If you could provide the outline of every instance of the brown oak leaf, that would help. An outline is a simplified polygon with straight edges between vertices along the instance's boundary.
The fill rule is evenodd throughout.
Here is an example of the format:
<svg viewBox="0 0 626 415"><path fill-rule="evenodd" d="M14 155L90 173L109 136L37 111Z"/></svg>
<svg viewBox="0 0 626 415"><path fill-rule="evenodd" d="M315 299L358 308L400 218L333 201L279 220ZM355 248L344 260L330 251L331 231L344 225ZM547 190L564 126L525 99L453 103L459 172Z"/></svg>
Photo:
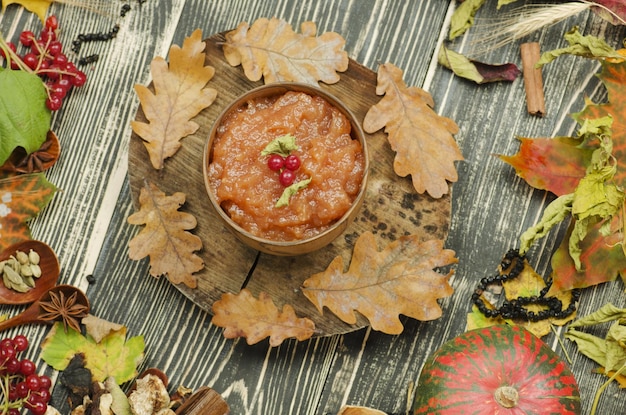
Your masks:
<svg viewBox="0 0 626 415"><path fill-rule="evenodd" d="M347 324L356 324L356 310L368 319L373 329L389 334L398 334L402 332L403 326L399 318L400 314L424 321L438 318L443 314L437 300L451 295L453 290L448 281L452 271L445 275L433 271L438 267L443 267L457 262L454 251L443 249L443 240L434 240L420 242L416 235L403 236L390 244L379 253L373 233L367 232L360 236L356 243L348 271L344 273L344 263L341 256L336 257L325 271L312 276L303 283L303 294L322 312L325 306Z"/></svg>
<svg viewBox="0 0 626 415"><path fill-rule="evenodd" d="M154 93L147 87L142 85L135 85L135 90L139 98L143 112L148 122L131 121L133 131L144 140L152 164L155 169L162 169L166 158L173 156L181 145L180 140L196 131L200 125L190 120L213 103L217 95L217 90L205 87L212 78L215 71L212 66L204 66L206 45L202 40L202 32L198 29L184 40L182 48L176 45L171 46L169 54L169 64L161 57L154 58L151 64L151 74L153 79Z"/></svg>
<svg viewBox="0 0 626 415"><path fill-rule="evenodd" d="M197 222L194 216L188 213L177 211L185 203L185 196L181 191L168 196L152 183L146 183L141 190L139 198L140 210L130 215L127 220L129 224L146 226L129 243L129 257L134 260L138 260L150 255L150 274L155 277L166 275L169 280L175 284L183 283L192 289L198 285L196 279L192 274L202 269L204 264L201 258L193 253L202 248L202 242L199 237L187 231L196 228Z"/></svg>
<svg viewBox="0 0 626 415"><path fill-rule="evenodd" d="M240 23L238 27L225 35L226 41L223 47L225 58L231 66L242 65L246 77L252 81L259 81L263 76L265 84L283 81L301 82L316 85L320 80L330 85L339 81L337 71L342 72L347 69L349 61L347 53L343 49L346 41L336 32L328 32L316 37L316 25L312 22L301 23L301 34L296 33L288 23L278 18L259 18L251 26L245 22Z"/></svg>
<svg viewBox="0 0 626 415"><path fill-rule="evenodd" d="M278 309L267 293L261 292L257 300L250 291L244 288L237 295L230 293L223 294L221 298L213 304L212 310L214 314L211 322L216 326L225 328L224 337L231 339L240 337L244 337L249 345L257 343L269 336L269 342L272 347L280 345L285 339L293 337L301 341L312 337L315 331L315 326L313 321L307 318L298 318L293 308L289 304L284 305L282 311Z"/></svg>
<svg viewBox="0 0 626 415"><path fill-rule="evenodd" d="M403 71L389 62L378 67L376 95L385 95L380 101L369 109L363 121L363 127L366 132L373 133L384 127L392 150L396 152L394 163L394 170L401 178L411 174L414 187L419 194L427 192L434 198L440 198L450 190L447 181L454 182L458 179L455 162L464 159L453 136L459 129L453 120L438 115L433 109L434 103L432 97L428 92L416 87L407 87L402 78Z"/></svg>

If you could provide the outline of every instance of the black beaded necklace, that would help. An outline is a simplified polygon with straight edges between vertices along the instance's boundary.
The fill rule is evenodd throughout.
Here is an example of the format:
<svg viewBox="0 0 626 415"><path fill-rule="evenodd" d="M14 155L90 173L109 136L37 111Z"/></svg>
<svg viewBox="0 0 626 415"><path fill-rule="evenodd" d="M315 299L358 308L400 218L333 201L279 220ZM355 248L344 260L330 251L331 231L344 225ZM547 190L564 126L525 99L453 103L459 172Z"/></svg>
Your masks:
<svg viewBox="0 0 626 415"><path fill-rule="evenodd" d="M564 309L561 301L555 297L545 297L551 285L550 280L537 296L521 297L511 300L504 300L503 304L497 309L488 308L482 298L483 293L489 285L498 284L517 278L523 270L525 262L525 256L520 254L518 249L511 249L505 255L500 266L502 271L496 275L482 278L471 297L473 302L481 313L487 317L492 318L500 316L505 319L521 320L534 322L549 319L563 319L572 314L576 309L576 304L580 296L580 289L572 290L572 296L569 306ZM541 305L548 308L537 312L527 310L526 306L532 304Z"/></svg>

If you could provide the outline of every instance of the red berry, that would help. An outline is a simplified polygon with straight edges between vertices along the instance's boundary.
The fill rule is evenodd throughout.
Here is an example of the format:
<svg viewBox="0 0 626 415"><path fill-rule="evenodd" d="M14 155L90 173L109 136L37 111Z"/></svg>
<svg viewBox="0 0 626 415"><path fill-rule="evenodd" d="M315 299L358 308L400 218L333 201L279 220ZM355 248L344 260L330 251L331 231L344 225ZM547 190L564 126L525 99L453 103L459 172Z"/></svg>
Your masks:
<svg viewBox="0 0 626 415"><path fill-rule="evenodd" d="M40 385L40 391L43 390L48 390L51 388L52 384L51 378L45 375L41 375L39 379Z"/></svg>
<svg viewBox="0 0 626 415"><path fill-rule="evenodd" d="M59 95L52 94L46 101L45 103L47 108L51 111L57 111L61 108L62 104L62 99Z"/></svg>
<svg viewBox="0 0 626 415"><path fill-rule="evenodd" d="M57 39L56 41L52 41L48 46L48 52L51 56L55 56L59 55L62 51L62 44Z"/></svg>
<svg viewBox="0 0 626 415"><path fill-rule="evenodd" d="M272 154L268 159L267 164L270 170L274 171L278 171L283 167L284 163L284 159L281 155L277 154Z"/></svg>
<svg viewBox="0 0 626 415"><path fill-rule="evenodd" d="M19 40L22 45L26 47L30 47L33 43L36 40L35 35L32 31L24 31L19 35Z"/></svg>
<svg viewBox="0 0 626 415"><path fill-rule="evenodd" d="M34 373L27 376L24 381L29 389L29 390L34 391L38 391L40 388L40 380L38 375Z"/></svg>
<svg viewBox="0 0 626 415"><path fill-rule="evenodd" d="M11 42L7 42L7 45L10 50L14 52L16 52L17 49L15 44ZM1 57L6 58L6 54L4 50L5 49L0 49L0 56L3 56Z"/></svg>
<svg viewBox="0 0 626 415"><path fill-rule="evenodd" d="M28 359L22 359L20 363L20 373L24 376L26 377L34 373L35 373L36 368L35 363Z"/></svg>
<svg viewBox="0 0 626 415"><path fill-rule="evenodd" d="M33 53L31 52L24 55L22 59L27 66L34 71L37 67L39 62L39 58Z"/></svg>
<svg viewBox="0 0 626 415"><path fill-rule="evenodd" d="M45 43L49 43L53 41L57 40L55 31L47 28L40 33L40 39Z"/></svg>
<svg viewBox="0 0 626 415"><path fill-rule="evenodd" d="M29 344L27 337L23 335L19 334L20 335L16 335L13 339L13 342L17 351L19 352L23 351L27 349Z"/></svg>
<svg viewBox="0 0 626 415"><path fill-rule="evenodd" d="M61 78L54 84L57 85L64 89L66 92L70 90L73 85L71 81L71 80L66 77L62 78Z"/></svg>
<svg viewBox="0 0 626 415"><path fill-rule="evenodd" d="M24 398L29 395L29 391L28 387L25 382L18 382L16 385L16 392L19 398Z"/></svg>
<svg viewBox="0 0 626 415"><path fill-rule="evenodd" d="M33 403L30 402L26 405L33 415L43 415L46 413L47 409L47 404L38 401Z"/></svg>
<svg viewBox="0 0 626 415"><path fill-rule="evenodd" d="M56 65L52 65L46 70L45 74L49 79L54 80L55 80L59 78L61 69Z"/></svg>
<svg viewBox="0 0 626 415"><path fill-rule="evenodd" d="M53 65L56 65L60 67L61 68L65 68L65 67L68 62L68 60L67 56L61 53L60 53L53 57Z"/></svg>
<svg viewBox="0 0 626 415"><path fill-rule="evenodd" d="M288 156L285 160L285 168L290 170L295 171L300 167L301 163L300 158L296 155L293 154Z"/></svg>
<svg viewBox="0 0 626 415"><path fill-rule="evenodd" d="M282 185L286 187L291 185L294 182L295 178L295 173L291 170L286 169L281 172L279 176L279 180L281 184Z"/></svg>
<svg viewBox="0 0 626 415"><path fill-rule="evenodd" d="M44 53L45 49L45 44L46 43L41 40L37 40L32 43L30 48L32 52L39 56L40 55Z"/></svg>
<svg viewBox="0 0 626 415"><path fill-rule="evenodd" d="M77 87L83 86L86 82L87 78L86 74L81 71L76 71L72 79L72 84Z"/></svg>
<svg viewBox="0 0 626 415"><path fill-rule="evenodd" d="M6 362L5 366L7 371L11 374L17 374L20 370L21 364L20 366L20 361L15 357Z"/></svg>
<svg viewBox="0 0 626 415"><path fill-rule="evenodd" d="M45 27L48 29L53 31L58 29L58 20L56 16L54 15L52 15L48 17L45 22Z"/></svg>

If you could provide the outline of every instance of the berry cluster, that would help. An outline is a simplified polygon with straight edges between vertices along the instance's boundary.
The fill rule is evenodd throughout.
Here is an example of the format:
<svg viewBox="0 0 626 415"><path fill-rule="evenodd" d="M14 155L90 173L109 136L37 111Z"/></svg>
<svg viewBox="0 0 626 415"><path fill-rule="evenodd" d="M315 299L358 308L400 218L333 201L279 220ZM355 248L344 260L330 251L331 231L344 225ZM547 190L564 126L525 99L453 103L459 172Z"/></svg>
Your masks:
<svg viewBox="0 0 626 415"><path fill-rule="evenodd" d="M297 155L291 154L285 157L279 154L272 154L268 159L267 164L270 170L280 172L279 177L280 184L286 187L291 185L295 180L296 175L295 173L301 165L301 161Z"/></svg>
<svg viewBox="0 0 626 415"><path fill-rule="evenodd" d="M11 69L18 70L29 70L41 77L46 87L48 95L46 106L52 111L60 110L64 98L72 88L84 85L87 79L85 73L77 69L74 63L70 62L68 58L63 52L63 45L57 38L58 20L55 16L51 16L46 19L44 27L38 37L31 31L27 30L22 32L19 37L19 43L22 47L23 53L19 56L17 46L13 43L7 42L8 50L0 49L0 56L9 60Z"/></svg>
<svg viewBox="0 0 626 415"><path fill-rule="evenodd" d="M0 413L8 415L19 415L21 408L25 407L34 415L43 415L47 410L50 397L51 380L48 376L36 374L36 365L29 359L18 359L18 354L28 348L28 339L23 335L18 335L13 338L6 338L0 341L0 389Z"/></svg>

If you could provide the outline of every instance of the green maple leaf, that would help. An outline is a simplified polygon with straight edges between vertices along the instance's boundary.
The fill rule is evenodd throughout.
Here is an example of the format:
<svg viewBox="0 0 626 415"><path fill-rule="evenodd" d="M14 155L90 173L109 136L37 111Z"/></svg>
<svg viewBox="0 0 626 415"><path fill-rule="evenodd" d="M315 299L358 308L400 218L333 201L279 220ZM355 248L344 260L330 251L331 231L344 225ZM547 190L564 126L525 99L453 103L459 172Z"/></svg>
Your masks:
<svg viewBox="0 0 626 415"><path fill-rule="evenodd" d="M545 235L549 229L542 226L548 223L550 227L565 220L574 219L567 234L552 258L553 282L550 294L577 288L583 288L613 280L620 276L626 281L626 239L624 223L626 172L626 61L603 60L600 77L608 92L608 102L596 104L588 100L584 109L572 117L581 125L578 137L547 139L524 139L519 153L513 156L500 156L503 160L513 166L521 177L534 187L551 191L560 197L554 202L562 206L547 207L545 219L523 235L521 240L526 244Z"/></svg>
<svg viewBox="0 0 626 415"><path fill-rule="evenodd" d="M0 180L0 251L17 242L30 239L30 231L27 222L38 214L50 201L57 189L53 184L48 181L42 173L36 173L9 177Z"/></svg>
<svg viewBox="0 0 626 415"><path fill-rule="evenodd" d="M56 370L64 370L74 355L81 353L85 356L85 366L92 374L93 380L102 382L111 376L119 384L126 382L137 376L137 367L143 358L145 346L143 336L136 336L126 340L126 327L122 327L117 330L113 330L97 342L89 335L85 336L70 328L66 333L62 324L56 323L42 344L41 358Z"/></svg>

